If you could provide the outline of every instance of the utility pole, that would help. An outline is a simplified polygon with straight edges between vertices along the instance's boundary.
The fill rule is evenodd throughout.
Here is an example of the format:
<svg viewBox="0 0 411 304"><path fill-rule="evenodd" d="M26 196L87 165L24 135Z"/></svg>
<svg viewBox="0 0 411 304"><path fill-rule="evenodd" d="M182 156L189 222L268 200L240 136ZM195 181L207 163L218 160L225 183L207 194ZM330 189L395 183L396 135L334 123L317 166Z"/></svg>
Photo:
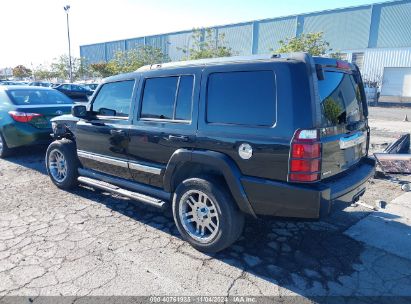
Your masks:
<svg viewBox="0 0 411 304"><path fill-rule="evenodd" d="M70 5L66 5L65 7L64 5L64 11L66 12L67 28L68 43L69 57L69 74L71 84L73 82L72 67L71 49L70 35L69 26L69 15Z"/></svg>

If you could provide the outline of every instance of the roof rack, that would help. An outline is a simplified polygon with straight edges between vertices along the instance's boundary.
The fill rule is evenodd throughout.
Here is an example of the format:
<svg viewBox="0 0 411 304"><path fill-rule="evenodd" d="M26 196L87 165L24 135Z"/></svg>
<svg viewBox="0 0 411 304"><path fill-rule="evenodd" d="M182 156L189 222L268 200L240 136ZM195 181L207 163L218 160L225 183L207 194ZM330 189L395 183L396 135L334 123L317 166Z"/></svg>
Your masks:
<svg viewBox="0 0 411 304"><path fill-rule="evenodd" d="M157 69L164 68L179 67L199 65L203 65L223 63L233 63L237 62L250 61L267 60L280 58L293 59L301 58L303 53L291 53L289 54L266 54L262 55L240 56L214 58L194 60L182 61L165 63L161 64L156 64L143 66L135 71L138 72Z"/></svg>

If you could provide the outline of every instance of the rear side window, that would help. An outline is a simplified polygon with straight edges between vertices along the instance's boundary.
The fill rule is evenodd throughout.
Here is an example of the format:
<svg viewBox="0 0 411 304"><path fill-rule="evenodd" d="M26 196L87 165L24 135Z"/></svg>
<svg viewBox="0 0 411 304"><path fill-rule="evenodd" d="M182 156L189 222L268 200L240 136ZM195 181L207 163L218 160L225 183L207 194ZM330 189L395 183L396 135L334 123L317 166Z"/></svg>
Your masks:
<svg viewBox="0 0 411 304"><path fill-rule="evenodd" d="M251 71L247 72L236 72L216 73L210 74L208 81L207 94L207 123L216 123L236 125L259 126L271 127L275 124L276 112L276 97L275 76L272 71Z"/></svg>
<svg viewBox="0 0 411 304"><path fill-rule="evenodd" d="M98 94L95 98L92 106L93 110L97 115L104 116L109 116L128 117L129 115L131 103L134 84L134 80L129 80L125 81L122 81L104 84L98 92Z"/></svg>
<svg viewBox="0 0 411 304"><path fill-rule="evenodd" d="M141 112L141 118L152 119L180 120L185 121L191 120L194 76L190 75L186 75L182 76L178 76L155 78L147 79L145 82L142 101Z"/></svg>
<svg viewBox="0 0 411 304"><path fill-rule="evenodd" d="M351 74L343 73L339 72L327 71L323 80L318 81L319 93L321 101L321 106L324 126L355 123L363 119L363 114L360 88Z"/></svg>

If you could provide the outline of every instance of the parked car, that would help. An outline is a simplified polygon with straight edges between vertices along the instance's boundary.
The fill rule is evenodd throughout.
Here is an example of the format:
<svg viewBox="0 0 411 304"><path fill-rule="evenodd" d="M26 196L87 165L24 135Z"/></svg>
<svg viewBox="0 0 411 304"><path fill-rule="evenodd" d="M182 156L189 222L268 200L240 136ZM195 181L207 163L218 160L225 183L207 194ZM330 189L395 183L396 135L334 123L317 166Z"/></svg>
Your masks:
<svg viewBox="0 0 411 304"><path fill-rule="evenodd" d="M29 86L35 86L48 87L52 87L52 83L48 82L44 82L34 81L35 82L31 82L30 81Z"/></svg>
<svg viewBox="0 0 411 304"><path fill-rule="evenodd" d="M0 85L7 86L5 85L10 86L15 85L19 85L19 83L14 81L2 81L1 83L0 81Z"/></svg>
<svg viewBox="0 0 411 304"><path fill-rule="evenodd" d="M48 148L46 157L47 169L53 183L59 188L69 189L80 183L128 197L159 208L171 207L176 225L183 238L200 251L216 252L225 248L237 240L242 233L245 214L254 217L263 215L304 218L316 218L327 215L336 203L351 204L364 194L367 180L374 175L375 161L367 156L369 141L368 112L360 72L356 66L335 59L315 58L303 53L279 57L258 56L173 63L143 67L136 72L105 79L88 105L74 105L72 113L78 121L73 128L57 128L56 140ZM66 125L68 118L61 124Z"/></svg>
<svg viewBox="0 0 411 304"><path fill-rule="evenodd" d="M83 86L88 88L93 91L95 91L98 86L98 83L84 83Z"/></svg>
<svg viewBox="0 0 411 304"><path fill-rule="evenodd" d="M48 143L51 141L50 133L52 132L50 119L59 115L70 113L73 102L65 95L53 89L27 86L0 86L0 157L2 158L11 154L13 148L35 144Z"/></svg>
<svg viewBox="0 0 411 304"><path fill-rule="evenodd" d="M76 101L88 101L88 97L92 95L93 91L88 88L85 87L77 84L69 84L65 83L67 84L62 84L58 86L57 86L53 88L63 93L67 96Z"/></svg>

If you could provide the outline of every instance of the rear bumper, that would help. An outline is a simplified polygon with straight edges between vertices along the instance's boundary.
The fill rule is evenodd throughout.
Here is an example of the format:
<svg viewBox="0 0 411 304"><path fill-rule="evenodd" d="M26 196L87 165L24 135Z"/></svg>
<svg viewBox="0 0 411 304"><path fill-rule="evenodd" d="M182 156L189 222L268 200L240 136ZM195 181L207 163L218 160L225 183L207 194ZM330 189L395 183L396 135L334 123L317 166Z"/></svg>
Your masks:
<svg viewBox="0 0 411 304"><path fill-rule="evenodd" d="M48 128L44 129L38 129L28 124L20 123L15 123L4 126L2 130L6 143L9 148L14 148L22 146L30 145L43 144L49 143L52 139L50 135L52 132L52 130Z"/></svg>
<svg viewBox="0 0 411 304"><path fill-rule="evenodd" d="M354 167L337 176L318 183L310 184L296 184L284 182L278 182L250 177L242 177L242 183L248 198L256 214L263 215L304 218L316 218L327 215L330 211L333 205L338 202L350 203L356 200L365 193L366 183L374 174L375 170L375 160L368 158L364 158Z"/></svg>

